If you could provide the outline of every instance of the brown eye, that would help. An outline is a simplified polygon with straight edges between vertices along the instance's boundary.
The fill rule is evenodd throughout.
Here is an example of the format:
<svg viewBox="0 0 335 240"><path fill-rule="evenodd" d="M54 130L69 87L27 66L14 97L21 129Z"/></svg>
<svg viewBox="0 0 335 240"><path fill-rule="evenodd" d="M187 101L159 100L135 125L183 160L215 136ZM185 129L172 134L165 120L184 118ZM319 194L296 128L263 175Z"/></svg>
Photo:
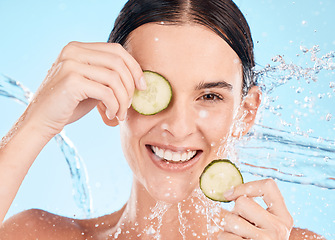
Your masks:
<svg viewBox="0 0 335 240"><path fill-rule="evenodd" d="M216 96L213 94L207 94L203 96L204 100L212 100L212 101L216 99Z"/></svg>
<svg viewBox="0 0 335 240"><path fill-rule="evenodd" d="M220 96L216 94L206 94L201 97L203 99L201 100L208 101L215 101L222 100L224 99Z"/></svg>

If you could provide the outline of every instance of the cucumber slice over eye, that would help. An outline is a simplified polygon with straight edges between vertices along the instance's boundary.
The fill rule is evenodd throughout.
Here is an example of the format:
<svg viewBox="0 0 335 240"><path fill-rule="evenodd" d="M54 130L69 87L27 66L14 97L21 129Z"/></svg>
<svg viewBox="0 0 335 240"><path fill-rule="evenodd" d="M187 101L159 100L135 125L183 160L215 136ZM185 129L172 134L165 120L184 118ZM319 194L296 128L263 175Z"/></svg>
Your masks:
<svg viewBox="0 0 335 240"><path fill-rule="evenodd" d="M220 160L215 160L208 164L204 170L200 177L200 187L203 192L206 196L212 200L216 201L225 202L230 202L226 200L223 194L232 188L244 183L243 182L243 178L241 173L237 167L230 160L224 159L218 159Z"/></svg>
<svg viewBox="0 0 335 240"><path fill-rule="evenodd" d="M144 71L144 78L147 85L147 89L143 91L135 90L133 97L132 104L133 109L141 114L146 115L154 115L167 108L171 100L172 96L172 89L170 84L164 77L157 73L150 71Z"/></svg>

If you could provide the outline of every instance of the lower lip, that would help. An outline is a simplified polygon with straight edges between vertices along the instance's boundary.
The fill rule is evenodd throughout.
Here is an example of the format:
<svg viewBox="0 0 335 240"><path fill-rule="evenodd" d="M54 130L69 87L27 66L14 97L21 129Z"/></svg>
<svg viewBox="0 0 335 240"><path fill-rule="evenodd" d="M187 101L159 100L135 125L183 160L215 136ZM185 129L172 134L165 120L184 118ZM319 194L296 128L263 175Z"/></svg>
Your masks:
<svg viewBox="0 0 335 240"><path fill-rule="evenodd" d="M190 160L183 162L176 162L166 161L160 158L152 152L151 146L147 146L147 149L150 157L153 163L159 168L165 171L178 172L184 171L189 169L193 167L198 161L199 160L202 153L203 152L197 151L197 155Z"/></svg>

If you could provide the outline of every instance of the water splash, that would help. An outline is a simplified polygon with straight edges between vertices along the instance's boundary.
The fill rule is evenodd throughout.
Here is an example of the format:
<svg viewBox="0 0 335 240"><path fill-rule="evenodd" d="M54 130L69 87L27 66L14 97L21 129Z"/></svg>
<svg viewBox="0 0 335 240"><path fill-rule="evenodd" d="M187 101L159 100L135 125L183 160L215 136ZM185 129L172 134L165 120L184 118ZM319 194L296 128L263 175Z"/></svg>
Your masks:
<svg viewBox="0 0 335 240"><path fill-rule="evenodd" d="M254 129L245 140L240 142L238 146L241 165L241 171L249 172L264 177L272 177L282 181L316 186L331 189L335 189L335 148L330 146L334 143L326 139L323 143L318 142L319 138L313 137L306 137L293 134L293 133L260 125L256 125Z"/></svg>
<svg viewBox="0 0 335 240"><path fill-rule="evenodd" d="M194 197L199 200L200 205L196 203L194 204L198 214L205 216L207 221L206 228L207 229L206 233L202 233L202 236L206 236L206 239L212 239L215 235L215 234L221 230L224 231L223 224L224 219L221 218L222 211L223 207L221 203L209 200L203 193L200 189L201 188L198 188L193 191L193 193L190 197Z"/></svg>
<svg viewBox="0 0 335 240"><path fill-rule="evenodd" d="M328 82L324 79L335 79L335 53L331 52L318 57L321 51L317 45L309 49L301 46L302 55L298 54L299 59L303 57L310 58L303 64L287 63L282 56L277 56L272 59L272 65L268 65L257 70L258 82L264 94L259 116L257 123L250 133L241 141L236 144L236 148L241 164L241 170L250 173L267 177L272 177L284 181L301 184L307 184L335 190L335 140L334 107L335 85L333 80ZM89 188L87 184L87 178L85 166L74 147L61 133L56 139L62 150L69 165L75 191L75 202L88 216L91 212L91 198ZM21 103L28 104L32 97L32 93L19 83L3 75L0 79L0 95L13 99ZM214 220L209 218L209 222Z"/></svg>
<svg viewBox="0 0 335 240"><path fill-rule="evenodd" d="M160 230L162 226L163 217L164 215L171 206L170 204L165 203L161 201L158 201L155 206L151 211L152 213L148 218L148 219L151 223L152 221L157 219L157 226L154 225L156 224L148 224L146 228L144 231L147 235L151 236L155 239L159 240L161 239Z"/></svg>
<svg viewBox="0 0 335 240"><path fill-rule="evenodd" d="M92 210L92 201L90 189L88 182L88 176L86 171L86 167L82 159L70 139L66 136L64 131L54 137L63 153L69 168L71 176L73 187L73 195L75 202L79 209L81 209L86 217L91 216ZM4 75L0 75L0 95L9 98L27 106L32 99L33 95L34 94L25 87L20 83Z"/></svg>
<svg viewBox="0 0 335 240"><path fill-rule="evenodd" d="M301 46L302 55L297 55L300 61L307 61L298 65L293 63L287 63L282 56L277 56L272 59L273 65L269 65L257 71L259 85L264 93L262 105L257 123L248 135L236 145L241 164L241 170L265 177L272 177L284 181L302 184L306 184L335 190L335 124L333 120L335 91L332 80L335 76L335 52L327 53L320 57L318 56L321 52L318 46L314 46L310 49Z"/></svg>
<svg viewBox="0 0 335 240"><path fill-rule="evenodd" d="M178 218L180 226L179 227L179 232L181 235L183 239L184 240L186 239L186 230L187 218L183 216L183 212L181 206L183 204L179 203L178 204Z"/></svg>
<svg viewBox="0 0 335 240"><path fill-rule="evenodd" d="M31 92L19 82L16 81L4 75L0 75L0 96L4 96L5 97L10 98L22 104L27 105L28 105L31 100L32 100L33 94L32 92Z"/></svg>

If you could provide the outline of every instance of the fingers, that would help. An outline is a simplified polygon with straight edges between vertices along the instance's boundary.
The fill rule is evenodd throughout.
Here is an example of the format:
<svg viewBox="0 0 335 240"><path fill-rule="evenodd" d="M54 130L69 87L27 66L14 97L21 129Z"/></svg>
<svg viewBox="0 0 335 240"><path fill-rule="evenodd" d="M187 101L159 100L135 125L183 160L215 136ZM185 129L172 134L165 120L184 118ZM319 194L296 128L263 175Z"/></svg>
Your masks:
<svg viewBox="0 0 335 240"><path fill-rule="evenodd" d="M279 239L287 239L289 235L291 229L293 225L293 221L287 221L284 219L272 214L263 208L258 204L254 200L247 197L241 196L235 202L235 206L232 212L240 216L257 227L266 230L270 234L280 237Z"/></svg>
<svg viewBox="0 0 335 240"><path fill-rule="evenodd" d="M218 236L218 240L242 240L243 238L234 234L227 232L221 232Z"/></svg>
<svg viewBox="0 0 335 240"><path fill-rule="evenodd" d="M273 226L273 222L277 223L278 221L275 216L270 213L267 211L253 200L247 197L243 196L241 196L235 201L235 205L233 211L231 211L237 215L238 215L252 223L256 226L262 228L267 229L265 228L270 228ZM248 205L248 208L244 207Z"/></svg>
<svg viewBox="0 0 335 240"><path fill-rule="evenodd" d="M97 65L122 73L123 77L122 79L126 79L130 77L134 80L132 81L139 90L146 90L145 82L142 78L143 76L143 72L140 66L137 62L120 44L108 43L91 43L71 42L63 49L59 57L58 61L62 61L70 59L76 59L81 62L85 64ZM126 82L125 84L128 90Z"/></svg>
<svg viewBox="0 0 335 240"><path fill-rule="evenodd" d="M115 97L117 101L117 105L113 106L113 110L108 107L108 114L110 118L115 117L115 114L110 113L117 109L116 115L120 120L124 120L127 110L130 105L133 92L133 86L131 90L127 89L123 82L126 81L130 82L130 79L124 80L123 81L121 77L118 72L114 71L98 66L90 65L86 65L72 60L68 60L63 62L63 67L64 72L68 72L73 71L80 74L80 75L89 80L94 81L103 85L109 88L113 93L113 97Z"/></svg>
<svg viewBox="0 0 335 240"><path fill-rule="evenodd" d="M120 44L104 43L89 43L71 42L65 47L63 49L54 65L53 69L57 69L58 76L58 80L53 79L53 85L60 81L69 80L68 76L74 74L74 75L78 74L87 79L103 85L112 91L111 97L116 104L112 106L104 103L108 101L105 98L103 104L107 107L106 114L109 118L117 117L118 120L124 120L128 109L130 106L135 87L141 90L145 90L146 86L143 76L143 72L140 66L137 62ZM79 104L75 112L85 112L85 107L80 107L84 104ZM86 96L89 98L100 99L93 96ZM81 84L79 82L77 88L81 88ZM54 75L51 71L48 75ZM77 119L74 115L71 119ZM84 111L79 111L81 109Z"/></svg>
<svg viewBox="0 0 335 240"><path fill-rule="evenodd" d="M225 223L223 227L224 228L224 232L231 233L238 236L249 239L260 239L260 237L263 233L261 229L251 224L248 221L233 213L227 212L224 216L224 223Z"/></svg>
<svg viewBox="0 0 335 240"><path fill-rule="evenodd" d="M236 187L233 191L227 192L225 195L227 199L235 201L235 205L232 211L225 214L224 219L225 223L224 227L224 231L247 239L288 239L291 230L293 226L293 220L287 209L283 198L275 181L271 179L257 181L247 183ZM264 209L261 205L254 201L253 197L262 197L268 208Z"/></svg>
<svg viewBox="0 0 335 240"><path fill-rule="evenodd" d="M79 106L74 106L70 109L77 108L77 111L82 111L80 106L84 104L86 100L91 99L95 99L100 101L106 106L108 110L110 115L114 117L120 109L119 104L114 92L112 89L106 86L95 81L92 81L84 77L80 74L76 72L73 72L67 76L63 78L63 81L58 83L59 89L65 89L69 90L65 92L66 96L76 98L78 102L80 102ZM79 89L75 88L80 85ZM92 104L91 108L95 107ZM96 101L94 104L98 104ZM74 119L77 116L73 116ZM70 121L73 122L72 118ZM74 114L77 115L81 113ZM84 111L87 112L87 110Z"/></svg>
<svg viewBox="0 0 335 240"><path fill-rule="evenodd" d="M240 239L239 237L246 239L288 239L289 237L291 226L287 226L287 224L281 219L265 210L259 205L251 199L247 197L242 196L236 200L234 210L231 212L226 212L224 215L224 226L223 224L224 231L229 238L228 239L233 239L233 235L239 236L235 238Z"/></svg>
<svg viewBox="0 0 335 240"><path fill-rule="evenodd" d="M265 179L255 182L251 182L240 185L235 188L234 189L228 197L228 200L235 200L239 197L243 196L252 197L262 197L264 201L268 208L267 210L272 213L278 216L285 217L290 215L286 207L284 200L276 183L273 179Z"/></svg>

